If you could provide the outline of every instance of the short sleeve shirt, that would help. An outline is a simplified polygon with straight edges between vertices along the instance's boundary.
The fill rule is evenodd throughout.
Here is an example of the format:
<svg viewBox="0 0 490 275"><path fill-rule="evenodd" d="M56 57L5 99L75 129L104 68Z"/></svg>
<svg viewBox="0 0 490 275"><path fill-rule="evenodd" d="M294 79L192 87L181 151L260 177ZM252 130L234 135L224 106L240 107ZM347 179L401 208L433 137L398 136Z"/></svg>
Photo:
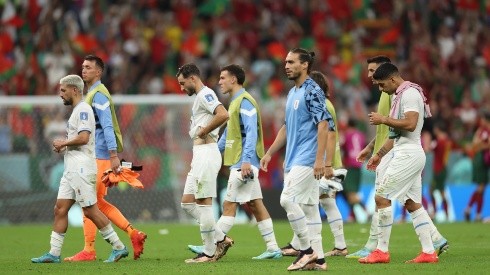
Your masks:
<svg viewBox="0 0 490 275"><path fill-rule="evenodd" d="M85 131L90 132L89 142L87 144L79 146L67 146L64 159L65 159L65 171L79 171L79 169L86 169L96 171L95 150L95 141L94 137L95 129L95 119L92 107L83 101L76 105L68 121L67 130L67 138L72 139L77 136L80 132Z"/></svg>
<svg viewBox="0 0 490 275"><path fill-rule="evenodd" d="M419 92L414 88L409 88L403 92L402 97L400 103L401 118L405 118L405 113L410 112L416 112L419 114L416 128L413 132L402 130L401 135L399 139L395 140L395 145L410 144L421 144L421 133L424 121L424 106L423 99Z"/></svg>
<svg viewBox="0 0 490 275"><path fill-rule="evenodd" d="M217 107L222 104L218 99L214 91L206 86L197 93L193 104L189 135L194 140L197 136L198 129L207 126L214 116L214 112ZM208 134L210 136L215 140L217 140L219 129L218 127Z"/></svg>
<svg viewBox="0 0 490 275"><path fill-rule="evenodd" d="M323 91L311 78L307 78L303 84L299 88L293 87L288 94L286 106L286 120L285 122L287 135L285 163L285 171L288 172L294 166L304 166L313 167L316 157L318 141L318 135L317 124L322 121L327 120L329 125L328 126L331 130L335 130L335 125L332 117L326 108L326 99Z"/></svg>

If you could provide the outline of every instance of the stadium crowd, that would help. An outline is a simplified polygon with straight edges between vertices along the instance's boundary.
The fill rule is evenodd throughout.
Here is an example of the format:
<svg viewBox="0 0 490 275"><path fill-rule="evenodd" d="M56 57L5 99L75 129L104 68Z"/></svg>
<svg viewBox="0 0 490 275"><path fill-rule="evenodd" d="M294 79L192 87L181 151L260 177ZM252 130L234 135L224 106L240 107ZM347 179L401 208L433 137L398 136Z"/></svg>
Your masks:
<svg viewBox="0 0 490 275"><path fill-rule="evenodd" d="M285 91L292 85L284 75L284 59L289 49L300 46L317 52L314 69L324 72L329 78L334 103L339 113L339 129L346 129L349 119L355 120L358 127L371 139L374 128L368 126L366 113L374 109L379 97L379 91L370 84L366 76L365 61L367 57L383 54L392 58L408 80L418 83L428 92L434 120L444 121L453 144L453 150L459 150L471 156L471 150L465 150L477 127L481 110L490 104L490 3L476 0L394 1L361 1L311 0L305 1L245 0L95 1L49 1L37 0L15 1L0 1L0 95L56 95L58 79L70 73L80 74L83 57L90 53L103 57L108 67L103 81L114 94L182 94L175 79L176 70L183 63L194 62L203 69L205 82L211 87L216 87L221 67L232 63L241 64L247 72L247 89L258 98L263 108L264 128L278 130L284 119L276 115L276 110L284 104ZM1 152L34 152L44 150L32 142L55 134L60 113L51 109L34 112L26 106L0 111ZM275 135L274 131L264 137L267 146L271 144ZM156 107L148 117L161 114L164 110ZM159 135L153 127L148 136ZM276 185L271 181L263 181L268 186ZM32 127L39 122L45 127ZM144 135L147 128L137 135Z"/></svg>

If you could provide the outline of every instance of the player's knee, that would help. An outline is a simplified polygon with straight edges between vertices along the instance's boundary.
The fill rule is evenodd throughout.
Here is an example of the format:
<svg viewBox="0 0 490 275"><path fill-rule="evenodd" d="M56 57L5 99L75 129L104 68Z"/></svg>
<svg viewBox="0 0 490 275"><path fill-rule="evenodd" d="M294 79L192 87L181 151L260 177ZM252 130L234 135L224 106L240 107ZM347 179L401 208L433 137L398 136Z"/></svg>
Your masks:
<svg viewBox="0 0 490 275"><path fill-rule="evenodd" d="M223 215L228 216L235 216L237 208L237 203L228 201L225 200L223 203Z"/></svg>
<svg viewBox="0 0 490 275"><path fill-rule="evenodd" d="M95 214L96 209L94 209L98 207L97 205L91 205L93 206L83 207L82 209L84 216L93 221L95 217L96 213Z"/></svg>
<svg viewBox="0 0 490 275"><path fill-rule="evenodd" d="M67 215L68 213L69 208L65 207L61 205L55 204L53 211L54 209L54 215L56 216L60 216Z"/></svg>
<svg viewBox="0 0 490 275"><path fill-rule="evenodd" d="M253 213L257 213L265 209L265 207L263 203L262 199L256 199L247 203Z"/></svg>

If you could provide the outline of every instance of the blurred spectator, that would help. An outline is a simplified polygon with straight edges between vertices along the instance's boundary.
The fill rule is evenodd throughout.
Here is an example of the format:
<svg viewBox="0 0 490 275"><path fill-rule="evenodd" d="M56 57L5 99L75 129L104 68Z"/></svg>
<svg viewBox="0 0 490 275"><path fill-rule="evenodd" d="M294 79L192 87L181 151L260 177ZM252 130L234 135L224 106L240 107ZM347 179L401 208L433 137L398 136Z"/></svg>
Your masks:
<svg viewBox="0 0 490 275"><path fill-rule="evenodd" d="M483 112L479 127L478 128L474 135L472 146L475 155L473 159L473 182L478 185L475 191L474 191L464 212L466 221L470 221L473 204L476 204L476 211L474 219L476 221L481 221L483 216L481 216L484 200L484 195L485 187L489 181L490 161L490 112L486 110Z"/></svg>

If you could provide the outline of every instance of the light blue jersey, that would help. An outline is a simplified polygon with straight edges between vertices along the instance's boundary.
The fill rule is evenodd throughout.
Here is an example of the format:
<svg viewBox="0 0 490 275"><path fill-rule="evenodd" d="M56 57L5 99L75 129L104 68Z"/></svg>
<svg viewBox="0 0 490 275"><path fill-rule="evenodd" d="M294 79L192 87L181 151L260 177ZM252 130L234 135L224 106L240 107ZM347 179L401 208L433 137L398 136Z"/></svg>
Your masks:
<svg viewBox="0 0 490 275"><path fill-rule="evenodd" d="M247 162L256 167L260 167L260 161L257 155L256 151L256 147L258 136L258 116L257 118L258 113L256 108L254 106L248 99L244 98L241 102L240 107L240 127L242 135L242 152L241 157L239 162L231 166L230 168L241 168L242 162ZM219 140L218 145L220 151L223 152L226 144L227 127ZM235 94L231 100L232 101L243 93L246 89L242 89L236 94Z"/></svg>
<svg viewBox="0 0 490 275"><path fill-rule="evenodd" d="M304 166L313 167L316 157L318 144L317 139L317 124L322 121L327 120L329 129L335 130L335 125L332 117L327 111L325 103L325 95L321 88L309 76L299 88L294 87L289 91L287 99L285 123L287 135L285 162L285 172L289 172L293 166Z"/></svg>
<svg viewBox="0 0 490 275"><path fill-rule="evenodd" d="M95 116L96 127L95 132L95 149L96 159L110 159L109 150L117 150L116 138L114 132L112 117L109 99L105 95L98 91L94 96L92 106ZM102 82L98 81L91 86L93 87L89 87L89 91L100 84Z"/></svg>

